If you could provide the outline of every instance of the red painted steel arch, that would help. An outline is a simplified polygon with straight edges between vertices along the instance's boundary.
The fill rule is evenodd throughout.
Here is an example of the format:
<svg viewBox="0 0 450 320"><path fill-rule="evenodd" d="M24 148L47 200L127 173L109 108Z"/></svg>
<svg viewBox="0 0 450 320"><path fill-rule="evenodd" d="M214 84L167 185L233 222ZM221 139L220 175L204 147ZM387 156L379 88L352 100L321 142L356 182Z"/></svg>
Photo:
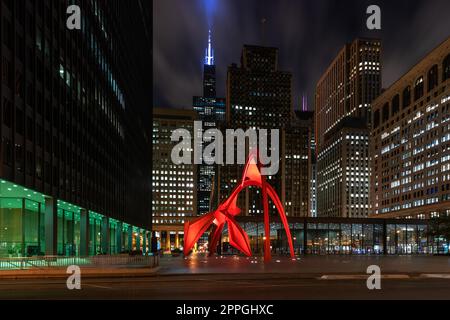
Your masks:
<svg viewBox="0 0 450 320"><path fill-rule="evenodd" d="M268 208L268 197L272 200L278 212L287 236L291 258L295 258L291 234L286 215L282 204L274 189L266 181L260 170L261 166L257 156L257 150L249 155L243 172L243 176L240 182L233 190L228 198L218 206L216 210L206 214L192 221L186 222L184 226L184 254L187 256L203 233L213 224L214 226L211 239L209 245L209 250L210 254L214 253L226 222L228 226L229 240L231 245L248 256L252 255L248 236L244 230L239 226L234 217L241 212L236 203L239 193L250 186L255 186L262 189L263 197L265 235L264 248L264 260L269 262L271 258L270 245L270 226Z"/></svg>

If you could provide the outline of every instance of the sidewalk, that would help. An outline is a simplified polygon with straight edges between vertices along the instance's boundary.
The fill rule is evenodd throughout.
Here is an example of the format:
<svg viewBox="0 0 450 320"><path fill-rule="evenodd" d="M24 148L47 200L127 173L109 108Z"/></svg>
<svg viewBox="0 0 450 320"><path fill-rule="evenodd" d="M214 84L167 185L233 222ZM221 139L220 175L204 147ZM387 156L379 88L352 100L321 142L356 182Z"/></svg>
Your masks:
<svg viewBox="0 0 450 320"><path fill-rule="evenodd" d="M181 258L161 258L159 275L216 274L271 274L299 276L309 276L321 274L335 275L340 274L362 274L367 275L367 267L371 265L379 266L383 274L406 274L410 275L427 274L450 274L450 257L438 256L353 256L349 255L325 256L300 256L295 260L285 257L272 257L271 263L264 263L261 257L247 257L228 256L220 258L203 256L198 254L189 256L185 259Z"/></svg>
<svg viewBox="0 0 450 320"><path fill-rule="evenodd" d="M367 267L371 265L379 266L383 275L406 275L415 277L422 275L429 277L438 276L444 278L450 278L450 258L433 256L301 256L295 260L285 257L274 257L270 263L264 263L261 257L254 257L250 258L233 256L217 257L207 257L200 255L193 255L186 258L180 258L165 257L160 260L160 266L155 268L143 266L80 266L83 277L96 278L147 277L156 276L160 277L173 276L202 275L223 275L234 276L245 275L249 277L273 276L284 277L308 278L326 275L330 276L361 275L367 276ZM67 278L66 267L59 267L55 268L36 268L24 270L0 270L0 279L28 279Z"/></svg>
<svg viewBox="0 0 450 320"><path fill-rule="evenodd" d="M158 271L160 267L152 268L144 266L121 266L113 267L115 266L104 267L80 266L82 277L89 278L129 277L139 277L152 276ZM13 279L37 279L60 278L66 279L70 274L66 273L67 267L59 267L55 268L37 268L22 270L0 270L0 280Z"/></svg>

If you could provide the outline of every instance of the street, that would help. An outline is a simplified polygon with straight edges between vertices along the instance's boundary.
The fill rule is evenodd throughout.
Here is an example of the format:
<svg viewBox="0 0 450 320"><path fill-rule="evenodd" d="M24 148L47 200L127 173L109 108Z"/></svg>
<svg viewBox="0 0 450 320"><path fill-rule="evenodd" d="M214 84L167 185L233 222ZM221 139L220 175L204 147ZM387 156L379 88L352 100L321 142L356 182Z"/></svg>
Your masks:
<svg viewBox="0 0 450 320"><path fill-rule="evenodd" d="M365 279L343 280L320 280L316 278L306 278L290 275L244 275L232 274L227 276L221 275L170 275L136 278L120 278L88 279L82 280L82 290L68 290L64 279L8 280L0 280L0 299L175 299L179 300L214 299L261 299L278 300L301 299L450 299L450 279L429 279L417 277L406 279L386 279L381 282L382 290L367 290Z"/></svg>
<svg viewBox="0 0 450 320"><path fill-rule="evenodd" d="M81 290L68 290L66 286L66 276L51 278L37 277L26 279L0 279L0 299L174 299L185 300L208 299L262 299L277 300L300 299L450 299L450 261L448 257L414 256L308 256L293 260L288 258L274 257L272 262L264 264L260 258L249 258L233 256L218 258L197 254L185 259L166 257L160 259L160 267L156 273L150 274L134 271L113 277L105 272L101 277L81 273ZM381 270L381 290L369 290L366 285L368 265L378 265Z"/></svg>

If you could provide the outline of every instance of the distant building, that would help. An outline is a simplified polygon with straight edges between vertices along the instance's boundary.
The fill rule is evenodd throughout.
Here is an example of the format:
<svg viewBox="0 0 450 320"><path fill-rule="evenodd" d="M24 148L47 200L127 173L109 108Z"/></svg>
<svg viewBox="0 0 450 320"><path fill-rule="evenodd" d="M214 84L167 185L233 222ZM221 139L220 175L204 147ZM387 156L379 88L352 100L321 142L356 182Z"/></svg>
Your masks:
<svg viewBox="0 0 450 320"><path fill-rule="evenodd" d="M287 216L307 217L310 216L311 205L310 200L312 195L311 190L312 171L311 162L313 151L310 146L313 134L313 117L314 113L310 111L296 111L290 123L284 130L281 139L282 146L281 150L282 186L282 194L285 198L284 204Z"/></svg>
<svg viewBox="0 0 450 320"><path fill-rule="evenodd" d="M152 194L153 228L156 237L160 240L161 248L168 250L181 247L183 238L184 222L191 217L195 216L197 211L197 199L196 195L197 187L197 181L196 166L193 164L174 164L171 159L171 153L173 148L178 142L171 142L171 135L174 130L179 129L186 129L190 131L192 138L194 122L196 118L196 114L193 110L171 109L163 109L153 108L153 148L152 169L153 179Z"/></svg>
<svg viewBox="0 0 450 320"><path fill-rule="evenodd" d="M309 208L310 211L309 216L312 217L317 217L317 159L316 150L315 127L315 114L313 111L309 111L307 96L304 95L302 98L302 107L301 112L296 111L297 117L304 118L309 121L310 130L311 130L309 151L310 161L310 180L309 203L310 201Z"/></svg>
<svg viewBox="0 0 450 320"><path fill-rule="evenodd" d="M245 129L254 127L263 128L281 128L285 126L287 120L291 118L293 110L292 89L292 73L278 70L278 49L276 48L245 45L242 52L240 68L234 64L228 68L227 87L227 102L226 115L227 125L232 127Z"/></svg>
<svg viewBox="0 0 450 320"><path fill-rule="evenodd" d="M317 161L317 216L363 217L369 215L368 205L369 192L367 187L369 166L368 157L368 134L370 126L371 103L379 95L381 86L381 41L374 39L356 39L351 43L345 45L320 79L316 86L315 103L315 134Z"/></svg>
<svg viewBox="0 0 450 320"><path fill-rule="evenodd" d="M208 44L205 55L203 78L203 96L195 96L193 99L193 109L198 113L198 120L202 121L203 131L214 128L218 128L221 123L225 121L225 98L216 98L216 68L214 64L214 53L211 41L211 33L209 33ZM216 165L203 164L198 165L197 176L198 183L197 198L197 215L201 215L210 211L211 199L211 195L214 190L214 186L217 168ZM208 140L203 143L208 145Z"/></svg>
<svg viewBox="0 0 450 320"><path fill-rule="evenodd" d="M334 138L329 140L325 136L326 141L318 155L317 168L317 212L319 217L366 217L369 213L369 132L364 119L354 118L346 118L339 122L341 123L327 134Z"/></svg>
<svg viewBox="0 0 450 320"><path fill-rule="evenodd" d="M316 136L318 151L322 150L323 138L326 133L333 129L345 117L353 117L369 119L370 109L371 102L379 95L381 88L381 64L380 60L381 52L381 44L380 40L372 39L357 39L350 43L345 45L340 51L316 85L315 103L316 121Z"/></svg>
<svg viewBox="0 0 450 320"><path fill-rule="evenodd" d="M388 217L406 217L427 218L444 214L450 214L450 74L450 38L448 38L413 67L390 87L381 94L373 103L373 127L371 133L372 176L371 181L371 212L373 216Z"/></svg>
<svg viewBox="0 0 450 320"><path fill-rule="evenodd" d="M309 144L311 138L310 121L301 117L296 117L293 110L293 103L291 86L292 78L291 73L278 70L278 48L251 46L247 45L243 48L240 67L234 64L228 68L227 91L226 128L246 130L250 128L261 129L280 129L280 144L279 172L275 175L267 177L268 181L276 190L286 210L288 216L307 216L309 211L309 169L310 165ZM222 165L220 169L220 199L226 198L237 183L241 176L243 165ZM242 210L244 215L263 215L262 196L259 190L248 188L238 200L238 205Z"/></svg>

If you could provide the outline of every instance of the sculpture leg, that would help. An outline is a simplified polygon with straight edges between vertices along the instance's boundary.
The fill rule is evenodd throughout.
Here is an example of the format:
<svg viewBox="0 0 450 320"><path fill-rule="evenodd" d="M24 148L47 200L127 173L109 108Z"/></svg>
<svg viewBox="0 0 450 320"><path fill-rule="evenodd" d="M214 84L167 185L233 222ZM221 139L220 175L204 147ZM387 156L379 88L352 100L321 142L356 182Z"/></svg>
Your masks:
<svg viewBox="0 0 450 320"><path fill-rule="evenodd" d="M217 245L219 241L224 227L224 223L222 223L219 225L214 227L212 233L211 240L209 244L209 256L213 255L216 251Z"/></svg>
<svg viewBox="0 0 450 320"><path fill-rule="evenodd" d="M270 231L269 210L268 201L267 188L267 184L265 178L266 177L262 177L262 191L263 199L264 221L265 234L264 249L264 261L268 263L271 259L270 237Z"/></svg>
<svg viewBox="0 0 450 320"><path fill-rule="evenodd" d="M281 219L287 236L290 252L290 254L291 258L295 258L295 256L292 239L288 223L283 207L279 198L273 188L269 185L267 185L267 190L269 194L270 197L274 203L276 207Z"/></svg>

